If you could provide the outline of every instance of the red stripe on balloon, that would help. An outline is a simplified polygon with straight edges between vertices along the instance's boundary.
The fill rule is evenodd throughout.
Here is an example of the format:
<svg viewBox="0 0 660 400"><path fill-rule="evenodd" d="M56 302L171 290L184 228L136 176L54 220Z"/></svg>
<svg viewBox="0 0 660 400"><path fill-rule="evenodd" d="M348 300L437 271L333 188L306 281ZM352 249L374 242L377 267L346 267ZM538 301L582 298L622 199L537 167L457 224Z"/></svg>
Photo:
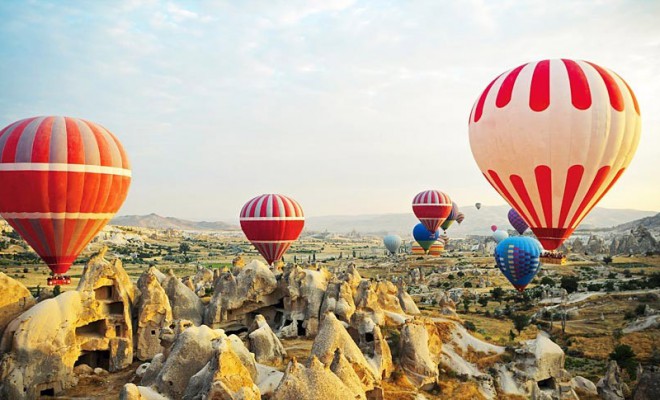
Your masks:
<svg viewBox="0 0 660 400"><path fill-rule="evenodd" d="M50 143L52 128L54 117L46 117L41 123L37 129L31 155L31 161L35 163L48 163L50 155ZM39 138L39 140L35 139Z"/></svg>
<svg viewBox="0 0 660 400"><path fill-rule="evenodd" d="M499 77L499 76L495 79L489 84L481 95L477 103L476 110L475 108L474 121L475 123L479 121L482 115L485 102L487 96L491 88L495 82Z"/></svg>
<svg viewBox="0 0 660 400"><path fill-rule="evenodd" d="M535 168L535 174L537 186L543 210L546 225L551 227L553 222L552 207L552 171L547 165L541 165Z"/></svg>
<svg viewBox="0 0 660 400"><path fill-rule="evenodd" d="M580 215L585 209L593 198L598 189L601 187L611 168L610 166L604 166L599 169L585 196L580 204L571 221L569 224L570 227L576 227L576 221L581 221Z"/></svg>
<svg viewBox="0 0 660 400"><path fill-rule="evenodd" d="M585 214L585 218L587 214L588 215L595 206L613 186L620 177L624 171L625 169L626 168L621 168L617 173L607 187L601 194L595 202L590 206L588 210ZM576 222L576 225L582 222L583 217Z"/></svg>
<svg viewBox="0 0 660 400"><path fill-rule="evenodd" d="M571 101L574 107L580 110L586 110L591 106L592 102L590 89L586 75L580 66L574 61L566 59L562 59L567 71L568 75L571 93Z"/></svg>
<svg viewBox="0 0 660 400"><path fill-rule="evenodd" d="M488 170L491 180L484 173L484 175L491 185L507 200L526 221L529 224L530 219L524 211L519 205L515 199L510 193L505 186L499 176L496 172L492 170Z"/></svg>
<svg viewBox="0 0 660 400"><path fill-rule="evenodd" d="M564 227L568 214L573 203L581 182L584 171L584 167L581 165L573 165L568 169L567 174L562 202L558 224L558 227Z"/></svg>
<svg viewBox="0 0 660 400"><path fill-rule="evenodd" d="M512 94L513 89L517 78L522 69L529 64L524 64L512 70L504 79L499 89L496 100L496 106L499 108L503 108L510 102Z"/></svg>
<svg viewBox="0 0 660 400"><path fill-rule="evenodd" d="M15 162L16 153L18 142L25 128L28 124L34 120L34 118L25 120L10 133L4 145L4 146L1 156L2 156L0 162L5 163L11 163Z"/></svg>
<svg viewBox="0 0 660 400"><path fill-rule="evenodd" d="M531 109L538 112L543 111L549 106L550 100L550 60L544 60L537 63L534 70L531 82L529 104Z"/></svg>
<svg viewBox="0 0 660 400"><path fill-rule="evenodd" d="M618 85L611 75L603 68L595 64L588 62L599 74L603 80L608 92L610 103L613 108L618 111L624 111L624 103L622 94Z"/></svg>
<svg viewBox="0 0 660 400"><path fill-rule="evenodd" d="M537 214L533 204L526 188L524 182L520 176L513 174L510 176L510 180L514 187L518 195L529 212L536 226L541 226L540 220Z"/></svg>

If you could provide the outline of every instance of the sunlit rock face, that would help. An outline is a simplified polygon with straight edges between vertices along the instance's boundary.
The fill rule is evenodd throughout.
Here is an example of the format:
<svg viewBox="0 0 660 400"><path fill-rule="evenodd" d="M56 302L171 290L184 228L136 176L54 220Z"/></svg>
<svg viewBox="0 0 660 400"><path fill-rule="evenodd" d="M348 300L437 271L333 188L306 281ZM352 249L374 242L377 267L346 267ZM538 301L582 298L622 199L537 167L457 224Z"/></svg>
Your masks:
<svg viewBox="0 0 660 400"><path fill-rule="evenodd" d="M0 288L2 288L2 296L0 296L0 338L1 338L5 328L13 319L36 304L36 301L28 289L21 283L0 272Z"/></svg>
<svg viewBox="0 0 660 400"><path fill-rule="evenodd" d="M72 368L78 364L87 364L92 367L98 367L111 371L117 371L130 365L133 360L132 310L136 290L123 268L120 260L108 261L104 259L106 248L91 258L85 267L77 290L68 291L56 297L42 301L14 320L7 327L0 342L0 352L5 353L0 366L0 398L23 399L35 398L42 394L56 394L78 383Z"/></svg>

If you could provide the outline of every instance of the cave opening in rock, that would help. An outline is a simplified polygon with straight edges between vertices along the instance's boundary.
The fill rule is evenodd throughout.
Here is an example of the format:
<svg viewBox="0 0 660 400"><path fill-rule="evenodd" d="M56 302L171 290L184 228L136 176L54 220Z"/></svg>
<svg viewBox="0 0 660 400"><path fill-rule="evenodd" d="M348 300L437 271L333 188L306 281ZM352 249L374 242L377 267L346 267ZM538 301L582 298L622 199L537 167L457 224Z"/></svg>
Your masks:
<svg viewBox="0 0 660 400"><path fill-rule="evenodd" d="M99 367L109 371L110 357L110 352L108 351L98 350L100 351L83 351L75 363L74 366L86 364L92 368L96 368Z"/></svg>
<svg viewBox="0 0 660 400"><path fill-rule="evenodd" d="M40 390L40 396L44 396L53 397L55 396L55 392L54 388L48 388Z"/></svg>
<svg viewBox="0 0 660 400"><path fill-rule="evenodd" d="M300 336L306 336L306 328L303 326L304 322L303 320L296 320L297 328L297 335Z"/></svg>
<svg viewBox="0 0 660 400"><path fill-rule="evenodd" d="M98 300L109 300L113 298L113 286L102 286L94 290L95 294L95 299Z"/></svg>
<svg viewBox="0 0 660 400"><path fill-rule="evenodd" d="M106 332L106 325L105 320L97 320L86 325L76 328L76 336L85 336L104 337Z"/></svg>
<svg viewBox="0 0 660 400"><path fill-rule="evenodd" d="M373 332L366 332L365 335L365 341L368 343L370 343L374 341L374 336Z"/></svg>
<svg viewBox="0 0 660 400"><path fill-rule="evenodd" d="M556 387L554 378L550 377L550 378L543 380L537 382L538 386L541 390L546 389L553 389L553 391Z"/></svg>
<svg viewBox="0 0 660 400"><path fill-rule="evenodd" d="M124 304L120 301L121 302L114 302L109 304L108 306L108 310L109 314L118 315L123 315L124 308Z"/></svg>

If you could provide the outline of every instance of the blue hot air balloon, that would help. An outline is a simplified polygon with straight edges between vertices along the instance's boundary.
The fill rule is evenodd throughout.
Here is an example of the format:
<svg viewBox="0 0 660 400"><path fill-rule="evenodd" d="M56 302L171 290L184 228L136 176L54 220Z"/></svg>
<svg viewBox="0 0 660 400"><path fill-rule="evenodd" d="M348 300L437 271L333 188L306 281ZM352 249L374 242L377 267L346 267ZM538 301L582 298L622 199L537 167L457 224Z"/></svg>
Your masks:
<svg viewBox="0 0 660 400"><path fill-rule="evenodd" d="M495 243L499 243L503 240L509 237L508 233L506 231L502 230L496 229L492 234L493 239L497 242Z"/></svg>
<svg viewBox="0 0 660 400"><path fill-rule="evenodd" d="M542 252L542 247L538 241L528 237L517 236L507 238L501 241L495 248L495 260L498 267L506 277L519 292L522 292L537 273L540 268L540 256Z"/></svg>
<svg viewBox="0 0 660 400"><path fill-rule="evenodd" d="M383 242L388 251L393 255L397 253L402 244L402 239L400 236L396 235L388 235L383 238Z"/></svg>
<svg viewBox="0 0 660 400"><path fill-rule="evenodd" d="M413 236L417 243L425 250L423 251L428 251L432 244L437 241L441 231L438 230L434 233L428 230L424 225L420 223L415 226L413 230Z"/></svg>

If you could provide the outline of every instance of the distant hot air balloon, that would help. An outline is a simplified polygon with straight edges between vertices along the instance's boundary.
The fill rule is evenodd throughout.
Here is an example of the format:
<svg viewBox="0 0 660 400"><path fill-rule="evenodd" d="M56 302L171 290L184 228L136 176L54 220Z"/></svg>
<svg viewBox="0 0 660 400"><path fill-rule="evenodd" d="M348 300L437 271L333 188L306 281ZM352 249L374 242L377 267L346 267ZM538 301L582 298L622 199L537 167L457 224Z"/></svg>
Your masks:
<svg viewBox="0 0 660 400"><path fill-rule="evenodd" d="M488 181L524 219L547 251L557 249L621 176L633 157L640 138L641 127L639 107L633 92L620 77L611 71L589 62L564 59L555 59L524 64L501 75L489 84L475 103L469 121L469 132L471 148L477 164Z"/></svg>
<svg viewBox="0 0 660 400"><path fill-rule="evenodd" d="M498 244L495 249L495 258L497 266L518 291L521 293L537 273L540 267L540 256L542 249L539 242L534 239L527 237L518 236L505 239Z"/></svg>
<svg viewBox="0 0 660 400"><path fill-rule="evenodd" d="M452 203L449 196L437 190L428 190L419 193L414 197L412 207L414 213L420 221L431 232L435 232L444 221L450 213L452 208Z"/></svg>
<svg viewBox="0 0 660 400"><path fill-rule="evenodd" d="M491 231L495 232L497 230L497 226L496 225L492 225L491 227Z"/></svg>
<svg viewBox="0 0 660 400"><path fill-rule="evenodd" d="M459 212L456 217L456 222L460 225L463 221L465 217L463 213L461 212Z"/></svg>
<svg viewBox="0 0 660 400"><path fill-rule="evenodd" d="M304 215L301 206L294 200L289 197L278 194L263 194L248 201L243 207L240 214L240 222L242 230L248 239L257 249L270 265L281 258L291 245L299 236L304 226Z"/></svg>
<svg viewBox="0 0 660 400"><path fill-rule="evenodd" d="M79 254L120 208L126 198L131 179L130 163L120 142L114 135L101 126L91 122L70 117L46 116L23 119L8 126L0 132L0 214L25 240L51 269L54 276L48 280L49 284L70 284L69 277L63 277Z"/></svg>
<svg viewBox="0 0 660 400"><path fill-rule="evenodd" d="M445 220L441 225L442 230L446 232L446 231L456 220L460 211L459 210L458 205L454 202L452 202L452 208L450 212L450 213Z"/></svg>
<svg viewBox="0 0 660 400"><path fill-rule="evenodd" d="M393 255L397 253L402 244L402 239L400 236L396 235L388 235L383 238L383 242L388 251Z"/></svg>
<svg viewBox="0 0 660 400"><path fill-rule="evenodd" d="M508 233L506 231L497 229L493 232L492 236L496 243L500 243L503 240L509 237Z"/></svg>
<svg viewBox="0 0 660 400"><path fill-rule="evenodd" d="M422 248L427 252L431 246L438 238L440 233L439 230L432 232L427 229L426 226L420 223L415 226L413 230L413 237Z"/></svg>
<svg viewBox="0 0 660 400"><path fill-rule="evenodd" d="M508 219L511 224L521 236L528 228L529 227L522 217L517 213L515 209L511 208L508 213Z"/></svg>
<svg viewBox="0 0 660 400"><path fill-rule="evenodd" d="M482 203L475 203L475 207L479 210L481 207Z"/></svg>

